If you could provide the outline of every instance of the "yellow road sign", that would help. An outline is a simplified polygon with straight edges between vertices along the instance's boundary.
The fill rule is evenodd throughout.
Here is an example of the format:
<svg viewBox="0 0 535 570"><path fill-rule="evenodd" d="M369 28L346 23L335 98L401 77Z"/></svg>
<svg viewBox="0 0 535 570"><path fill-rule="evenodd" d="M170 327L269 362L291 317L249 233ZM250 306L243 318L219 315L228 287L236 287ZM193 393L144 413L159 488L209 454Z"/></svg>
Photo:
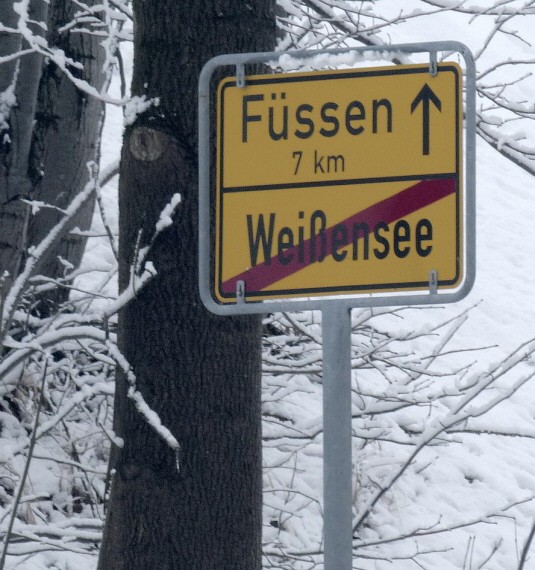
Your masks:
<svg viewBox="0 0 535 570"><path fill-rule="evenodd" d="M235 77L222 80L218 87L217 160L215 214L214 297L221 304L236 302L236 288L243 285L247 300L259 300L394 291L413 291L428 288L431 273L439 289L457 287L462 280L462 72L455 63L439 63L436 75L430 74L428 65L417 65L256 76L247 77L245 87L237 87Z"/></svg>

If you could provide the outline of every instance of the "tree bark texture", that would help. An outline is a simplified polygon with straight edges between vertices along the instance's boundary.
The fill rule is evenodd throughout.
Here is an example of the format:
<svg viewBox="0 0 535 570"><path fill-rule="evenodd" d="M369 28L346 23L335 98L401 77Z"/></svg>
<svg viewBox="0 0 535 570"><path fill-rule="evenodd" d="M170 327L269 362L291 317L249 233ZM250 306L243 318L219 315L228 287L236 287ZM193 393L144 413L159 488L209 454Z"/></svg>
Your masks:
<svg viewBox="0 0 535 570"><path fill-rule="evenodd" d="M122 449L116 449L110 503L98 570L259 570L261 566L261 443L260 403L261 321L258 317L217 317L207 312L199 298L197 280L197 82L201 67L213 54L274 49L275 36L274 3L270 0L239 2L231 0L208 1L142 0L135 2L135 55L133 94L159 98L159 104L142 115L126 133L123 146L120 187L120 287L126 286L137 251L150 241L160 211L176 192L183 197L172 225L157 238L150 255L158 276L121 312L118 341L137 378L137 389L180 443L179 466L174 452L143 419L127 396L129 385L123 373L118 375L115 408L115 431L125 441Z"/></svg>
<svg viewBox="0 0 535 570"><path fill-rule="evenodd" d="M64 209L89 180L88 162L97 161L103 115L103 103L85 95L51 62L46 63L41 55L33 53L0 66L0 94L12 84L15 88L16 104L6 118L0 141L0 269L10 274L3 287L4 292L18 272L28 246L38 244L61 218L61 211L43 208L32 217L29 206L22 199L38 200ZM46 38L50 46L59 47L69 56L85 66L76 74L99 90L104 85L105 77L103 66L105 54L97 36L82 33L58 32L58 28L71 20L79 7L70 0L30 0L30 17L36 21L46 22L48 31ZM61 277L65 269L58 260L59 255L77 267L81 259L85 245L85 238L66 233L57 248L41 260L38 271L48 277ZM4 34L0 55L13 54L28 47L20 37L14 34ZM12 9L13 2L2 0L0 4L0 21L9 27L16 28L18 17ZM70 227L89 228L93 211L93 203L89 203L79 214ZM60 290L47 294L46 303L53 303L65 300L69 290ZM35 25L35 33L43 33L42 29Z"/></svg>

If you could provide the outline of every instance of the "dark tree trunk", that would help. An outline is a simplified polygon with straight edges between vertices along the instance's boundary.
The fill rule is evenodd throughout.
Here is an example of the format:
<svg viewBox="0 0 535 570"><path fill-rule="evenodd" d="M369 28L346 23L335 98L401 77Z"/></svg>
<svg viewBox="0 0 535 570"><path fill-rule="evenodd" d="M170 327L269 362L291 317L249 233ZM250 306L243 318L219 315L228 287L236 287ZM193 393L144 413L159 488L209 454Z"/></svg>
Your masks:
<svg viewBox="0 0 535 570"><path fill-rule="evenodd" d="M261 323L258 317L222 318L210 314L203 308L197 292L197 230L196 95L199 70L208 57L225 52L272 50L275 39L274 1L266 0L239 2L232 0L140 0L134 3L136 28L133 94L160 98L159 104L140 116L125 135L122 157L120 191L120 285L125 288L137 250L138 231L142 229L141 247L151 239L160 211L175 192L183 196L173 224L158 237L150 255L158 275L120 315L119 343L137 378L137 388L181 444L179 471L175 454L146 422L127 397L128 385L123 373L118 375L115 410L115 429L125 446L115 450L114 473L107 523L99 563L99 570L259 570L261 566L261 454L260 405Z"/></svg>

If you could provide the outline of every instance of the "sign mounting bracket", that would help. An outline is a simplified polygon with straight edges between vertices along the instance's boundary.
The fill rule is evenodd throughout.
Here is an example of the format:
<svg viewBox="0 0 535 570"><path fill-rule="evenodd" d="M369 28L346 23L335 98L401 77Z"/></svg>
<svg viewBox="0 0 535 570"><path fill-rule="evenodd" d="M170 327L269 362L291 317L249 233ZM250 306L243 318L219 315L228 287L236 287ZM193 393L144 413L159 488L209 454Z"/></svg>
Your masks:
<svg viewBox="0 0 535 570"><path fill-rule="evenodd" d="M236 303L239 304L245 304L246 300L245 295L245 281L241 280L238 280L236 284Z"/></svg>
<svg viewBox="0 0 535 570"><path fill-rule="evenodd" d="M432 294L436 294L438 290L438 272L435 270L431 270L429 273L429 292Z"/></svg>
<svg viewBox="0 0 535 570"><path fill-rule="evenodd" d="M436 76L438 72L437 56L437 52L435 51L430 51L430 57L429 72L432 77Z"/></svg>
<svg viewBox="0 0 535 570"><path fill-rule="evenodd" d="M239 88L244 88L246 84L245 79L245 65L240 63L236 65L236 86Z"/></svg>

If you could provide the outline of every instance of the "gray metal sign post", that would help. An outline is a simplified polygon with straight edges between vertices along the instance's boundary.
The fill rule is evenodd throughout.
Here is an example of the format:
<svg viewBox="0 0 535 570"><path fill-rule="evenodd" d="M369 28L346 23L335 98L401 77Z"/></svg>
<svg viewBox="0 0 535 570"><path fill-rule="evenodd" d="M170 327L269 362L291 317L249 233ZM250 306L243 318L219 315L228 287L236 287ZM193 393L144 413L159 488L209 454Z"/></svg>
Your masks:
<svg viewBox="0 0 535 570"><path fill-rule="evenodd" d="M352 485L353 473L352 469L351 350L351 309L335 304L322 306L323 356L323 450L324 500L323 510L324 522L324 569L329 570L352 570L352 510L353 500Z"/></svg>
<svg viewBox="0 0 535 570"><path fill-rule="evenodd" d="M203 67L199 82L199 285L201 298L209 310L220 315L259 314L280 311L297 311L321 308L323 339L323 373L324 523L324 570L351 570L353 565L352 508L353 503L352 474L351 308L358 307L423 305L459 301L471 290L475 276L475 66L473 58L467 47L457 42L432 42L424 43L331 50L223 55L212 59ZM276 66L280 57L289 55L298 59L306 60L321 54L342 54L376 52L384 57L396 57L401 53L429 53L429 74L437 74L437 52L458 53L464 57L466 104L465 111L464 208L464 283L454 291L438 290L436 271L430 270L428 290L415 292L332 296L311 298L310 294L283 299L257 301L249 296L243 279L237 280L233 302L223 303L214 297L214 256L211 176L215 168L212 149L210 116L213 112L213 94L211 80L215 71L222 66L235 66L236 72L235 86L242 88L247 84L245 65L263 63ZM429 154L429 105L433 98L426 89L427 84L413 102L413 111L419 111L420 98L424 137L423 154ZM258 115L247 115L251 122L259 121Z"/></svg>

